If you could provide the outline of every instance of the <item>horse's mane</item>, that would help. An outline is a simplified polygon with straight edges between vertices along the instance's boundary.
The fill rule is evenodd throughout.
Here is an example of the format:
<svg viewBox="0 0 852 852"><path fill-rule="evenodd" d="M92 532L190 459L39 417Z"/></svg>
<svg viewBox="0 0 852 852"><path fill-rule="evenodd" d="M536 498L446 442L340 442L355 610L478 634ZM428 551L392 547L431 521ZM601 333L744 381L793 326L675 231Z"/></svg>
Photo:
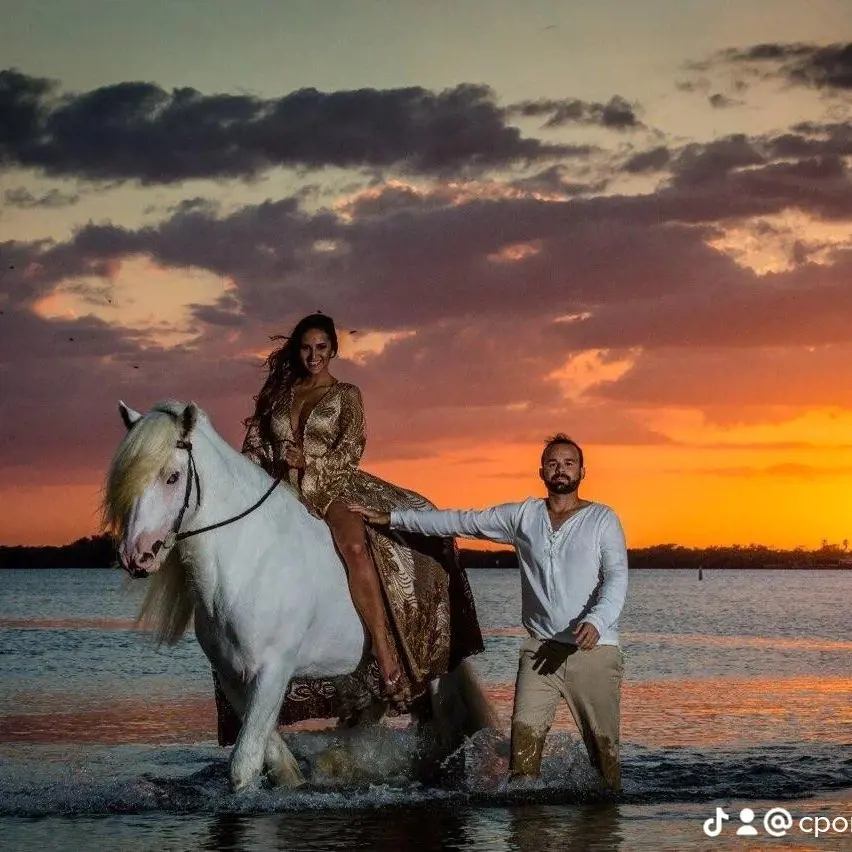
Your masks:
<svg viewBox="0 0 852 852"><path fill-rule="evenodd" d="M116 536L123 536L125 523L134 502L162 469L171 456L179 436L179 417L184 408L179 403L168 401L159 404L139 420L128 430L115 455L108 471L102 509L103 525Z"/></svg>
<svg viewBox="0 0 852 852"><path fill-rule="evenodd" d="M116 538L124 535L126 520L134 501L162 469L173 453L180 430L178 425L185 406L170 400L159 403L129 429L115 455L108 471L102 509L103 524ZM189 574L172 549L161 568L149 578L145 597L141 605L137 621L141 626L152 630L158 644L175 644L190 625L194 606Z"/></svg>

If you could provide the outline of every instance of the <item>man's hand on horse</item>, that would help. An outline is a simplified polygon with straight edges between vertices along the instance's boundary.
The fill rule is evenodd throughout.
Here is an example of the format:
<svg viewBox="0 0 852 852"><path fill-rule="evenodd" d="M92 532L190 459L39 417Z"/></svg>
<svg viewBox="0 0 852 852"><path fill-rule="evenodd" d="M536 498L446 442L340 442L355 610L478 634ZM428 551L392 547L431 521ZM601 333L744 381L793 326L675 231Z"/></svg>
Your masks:
<svg viewBox="0 0 852 852"><path fill-rule="evenodd" d="M582 622L573 632L577 647L583 650L590 650L596 646L600 637L598 630L588 622Z"/></svg>
<svg viewBox="0 0 852 852"><path fill-rule="evenodd" d="M350 504L348 509L363 516L365 520L371 524L379 526L386 526L390 524L390 513L373 509L356 504Z"/></svg>

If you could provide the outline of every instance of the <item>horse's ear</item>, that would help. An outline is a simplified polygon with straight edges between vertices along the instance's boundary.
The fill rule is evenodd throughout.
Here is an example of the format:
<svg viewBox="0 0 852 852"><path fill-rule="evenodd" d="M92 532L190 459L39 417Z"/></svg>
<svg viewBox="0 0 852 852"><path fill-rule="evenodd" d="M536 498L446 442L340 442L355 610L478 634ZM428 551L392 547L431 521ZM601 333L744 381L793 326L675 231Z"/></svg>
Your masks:
<svg viewBox="0 0 852 852"><path fill-rule="evenodd" d="M195 427L198 417L198 407L195 402L190 402L185 408L181 417L182 433L185 436L190 434Z"/></svg>
<svg viewBox="0 0 852 852"><path fill-rule="evenodd" d="M123 401L119 401L118 407L123 422L129 431L142 416L143 415L127 406Z"/></svg>

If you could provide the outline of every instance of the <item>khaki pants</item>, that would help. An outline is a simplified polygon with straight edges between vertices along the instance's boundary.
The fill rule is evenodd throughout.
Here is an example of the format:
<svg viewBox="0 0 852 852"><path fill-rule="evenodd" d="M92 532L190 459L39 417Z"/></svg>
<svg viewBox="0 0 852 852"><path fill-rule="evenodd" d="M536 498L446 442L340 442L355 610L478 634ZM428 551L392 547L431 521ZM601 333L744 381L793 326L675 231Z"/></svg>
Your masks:
<svg viewBox="0 0 852 852"><path fill-rule="evenodd" d="M512 721L510 775L538 775L546 736L552 724L559 699L565 700L582 736L591 762L614 791L621 792L619 751L620 735L620 691L623 673L623 655L619 646L599 645L588 651L551 640L545 642L530 637L521 646Z"/></svg>

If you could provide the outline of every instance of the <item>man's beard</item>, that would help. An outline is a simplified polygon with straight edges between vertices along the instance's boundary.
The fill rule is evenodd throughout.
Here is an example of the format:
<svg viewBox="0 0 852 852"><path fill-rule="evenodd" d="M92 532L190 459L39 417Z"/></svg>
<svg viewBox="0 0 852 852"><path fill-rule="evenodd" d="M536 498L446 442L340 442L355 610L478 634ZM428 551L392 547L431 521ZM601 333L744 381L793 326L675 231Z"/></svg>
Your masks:
<svg viewBox="0 0 852 852"><path fill-rule="evenodd" d="M574 493L578 488L581 480L578 476L575 480L570 478L563 480L552 480L546 483L547 489L551 494L560 495L564 495Z"/></svg>

